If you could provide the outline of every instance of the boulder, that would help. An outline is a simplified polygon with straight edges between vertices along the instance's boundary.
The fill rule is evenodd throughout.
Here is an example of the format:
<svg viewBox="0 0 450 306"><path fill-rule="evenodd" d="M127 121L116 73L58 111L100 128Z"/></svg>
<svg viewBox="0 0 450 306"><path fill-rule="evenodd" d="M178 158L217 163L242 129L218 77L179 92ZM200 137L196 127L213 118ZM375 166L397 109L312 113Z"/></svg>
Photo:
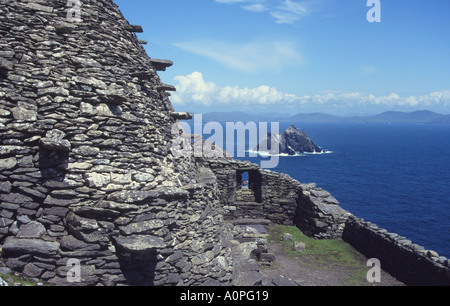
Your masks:
<svg viewBox="0 0 450 306"><path fill-rule="evenodd" d="M282 236L282 240L288 242L288 241L292 241L293 237L292 235L288 233L284 233Z"/></svg>
<svg viewBox="0 0 450 306"><path fill-rule="evenodd" d="M305 243L301 242L293 242L292 245L292 250L298 252L304 252L306 248L306 247Z"/></svg>

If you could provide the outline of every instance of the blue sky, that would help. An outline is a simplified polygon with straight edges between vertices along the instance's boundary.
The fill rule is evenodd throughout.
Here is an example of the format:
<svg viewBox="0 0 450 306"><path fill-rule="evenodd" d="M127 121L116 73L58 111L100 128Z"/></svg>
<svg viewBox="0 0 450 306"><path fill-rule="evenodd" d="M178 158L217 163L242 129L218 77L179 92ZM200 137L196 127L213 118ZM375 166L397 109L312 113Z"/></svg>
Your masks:
<svg viewBox="0 0 450 306"><path fill-rule="evenodd" d="M450 114L450 0L381 0L381 22L370 23L367 19L367 0L118 0L114 0L130 23L142 25L145 31L137 36L150 43L145 47L150 57L174 60L174 66L159 74L163 82L177 86L177 92L170 98L176 110L203 113L214 111L227 111L297 113L322 112L333 114L368 114L391 110L409 111L426 109Z"/></svg>

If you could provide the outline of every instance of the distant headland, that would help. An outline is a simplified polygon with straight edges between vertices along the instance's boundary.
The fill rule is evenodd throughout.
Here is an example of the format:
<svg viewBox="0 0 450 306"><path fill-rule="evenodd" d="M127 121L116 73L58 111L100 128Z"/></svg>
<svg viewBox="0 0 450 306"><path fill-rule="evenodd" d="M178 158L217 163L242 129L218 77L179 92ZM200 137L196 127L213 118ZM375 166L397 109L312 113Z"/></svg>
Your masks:
<svg viewBox="0 0 450 306"><path fill-rule="evenodd" d="M450 124L450 115L446 114L442 114L426 110L409 112L395 111L389 111L378 114L372 115L339 116L323 113L298 113L294 115L290 114L267 113L253 114L242 112L217 112L207 113L203 115L203 120L208 121L216 121L220 122L235 121L242 121L246 122L253 121L271 121L286 122L290 123L294 122L311 123L407 123L430 124Z"/></svg>

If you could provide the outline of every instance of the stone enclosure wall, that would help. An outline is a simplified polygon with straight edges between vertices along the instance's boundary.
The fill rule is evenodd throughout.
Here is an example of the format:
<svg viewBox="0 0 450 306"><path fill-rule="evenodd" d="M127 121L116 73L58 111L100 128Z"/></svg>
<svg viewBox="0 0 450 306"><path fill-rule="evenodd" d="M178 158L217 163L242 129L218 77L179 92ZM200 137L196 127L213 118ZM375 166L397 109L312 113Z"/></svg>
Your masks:
<svg viewBox="0 0 450 306"><path fill-rule="evenodd" d="M390 273L401 281L409 285L450 285L450 271L448 259L413 243L405 238L358 218L338 206L339 202L328 192L319 188L314 184L302 184L286 175L260 169L257 165L225 158L221 159L201 161L216 173L221 192L221 202L226 212L225 217L236 223L236 219L241 219L241 223L250 223L295 225L307 235L319 239L343 239L369 258L376 258L380 260L382 268ZM241 172L258 172L252 176L261 178L256 181L262 186L252 187L260 192L262 202L251 205L242 201L246 196L248 190L240 190L240 185L235 183L239 180ZM254 211L258 213L256 217Z"/></svg>
<svg viewBox="0 0 450 306"><path fill-rule="evenodd" d="M435 252L413 243L410 240L395 233L390 233L374 224L351 215L346 223L345 229L343 233L342 239L349 243L363 254L370 258L376 258L380 260L382 268L389 272L395 277L406 284L414 286L450 286L450 274L449 261L447 258L440 256Z"/></svg>
<svg viewBox="0 0 450 306"><path fill-rule="evenodd" d="M267 220L275 224L290 225L296 225L306 234L312 237L320 239L336 239L341 237L349 213L338 206L339 202L329 193L319 188L314 184L302 184L285 174L262 169L258 165L229 158L217 158L213 159L203 159L198 162L211 169L217 175L221 203L225 210L225 217L230 220L255 218ZM243 201L242 193L246 194L248 190L241 190L240 182L241 174L245 172L249 173L250 189L253 193L253 201Z"/></svg>

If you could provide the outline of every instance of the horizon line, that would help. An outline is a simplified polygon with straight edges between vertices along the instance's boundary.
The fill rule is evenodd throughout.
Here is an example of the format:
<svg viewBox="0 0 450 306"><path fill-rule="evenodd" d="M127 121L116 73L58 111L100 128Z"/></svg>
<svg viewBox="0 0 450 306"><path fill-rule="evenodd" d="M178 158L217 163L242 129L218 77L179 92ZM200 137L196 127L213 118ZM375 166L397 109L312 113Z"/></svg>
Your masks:
<svg viewBox="0 0 450 306"><path fill-rule="evenodd" d="M214 114L230 114L239 113L245 115L251 115L255 116L260 115L267 115L272 114L293 117L297 115L316 115L318 114L331 116L344 118L347 117L366 117L379 115L389 113L397 113L408 114L424 112L433 113L437 115L446 116L450 116L450 113L443 113L426 109L422 109L418 110L407 111L395 110L389 110L367 114L349 114L341 115L317 111L313 112L302 112L291 114L293 113L272 112L268 111L264 112L253 113L240 110L232 111L219 111L197 112L190 112L188 113L205 115Z"/></svg>

